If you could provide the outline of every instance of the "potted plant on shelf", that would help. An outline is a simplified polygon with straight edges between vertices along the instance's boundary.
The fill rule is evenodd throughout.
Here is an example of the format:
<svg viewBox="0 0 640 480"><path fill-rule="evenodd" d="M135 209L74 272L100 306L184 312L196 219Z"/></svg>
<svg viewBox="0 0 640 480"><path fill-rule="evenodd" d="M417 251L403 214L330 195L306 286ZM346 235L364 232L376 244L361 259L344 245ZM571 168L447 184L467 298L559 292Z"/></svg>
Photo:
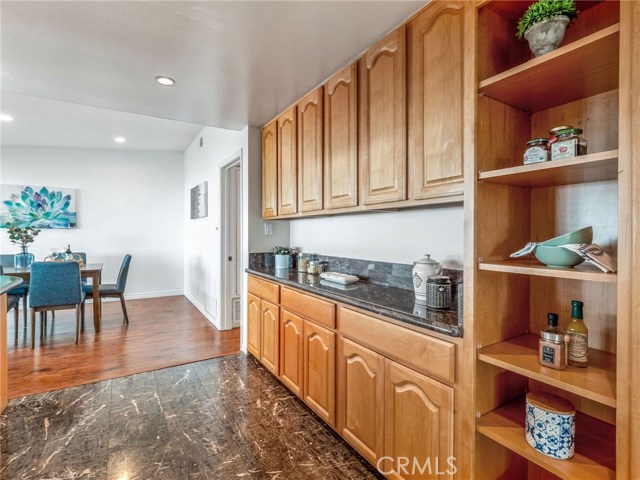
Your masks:
<svg viewBox="0 0 640 480"><path fill-rule="evenodd" d="M14 265L16 269L26 269L30 267L34 260L34 255L28 252L28 245L34 242L34 238L40 233L39 229L32 227L25 227L23 228L15 226L8 227L9 238L11 243L15 245L19 245L21 249L21 253L14 255Z"/></svg>
<svg viewBox="0 0 640 480"><path fill-rule="evenodd" d="M290 268L290 256L294 253L294 249L287 247L281 246L277 246L273 248L273 252L275 256L275 269L284 268Z"/></svg>
<svg viewBox="0 0 640 480"><path fill-rule="evenodd" d="M516 36L522 40L523 36L528 42L531 50L538 57L554 50L562 43L566 29L571 20L577 18L578 14L574 0L540 0L529 7L518 23L518 28Z"/></svg>

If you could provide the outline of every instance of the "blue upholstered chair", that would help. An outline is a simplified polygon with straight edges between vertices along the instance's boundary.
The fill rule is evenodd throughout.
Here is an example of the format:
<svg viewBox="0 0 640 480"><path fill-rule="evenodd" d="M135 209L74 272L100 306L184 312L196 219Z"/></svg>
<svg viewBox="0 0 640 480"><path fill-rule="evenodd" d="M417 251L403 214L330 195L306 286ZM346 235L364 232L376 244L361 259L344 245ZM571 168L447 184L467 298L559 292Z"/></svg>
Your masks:
<svg viewBox="0 0 640 480"><path fill-rule="evenodd" d="M24 281L21 285L13 289L8 292L9 295L18 297L18 299L22 298L23 302L23 312L25 327L27 322L27 299L29 287L29 284ZM0 257L0 265L4 268L14 268L14 254L2 254Z"/></svg>
<svg viewBox="0 0 640 480"><path fill-rule="evenodd" d="M105 297L119 298L121 303L124 317L126 323L129 323L124 294L132 255L126 254L123 259L116 283L117 284L101 284L99 287L99 294L100 300ZM83 290L90 298L92 295L92 285L83 285Z"/></svg>
<svg viewBox="0 0 640 480"><path fill-rule="evenodd" d="M34 262L31 267L31 277L29 295L29 306L31 310L31 321L32 349L35 345L35 321L37 312L41 312L40 321L42 338L44 315L41 313L50 310L76 309L76 331L75 342L78 343L80 330L84 325L84 302L86 296L82 288L79 264L75 262Z"/></svg>
<svg viewBox="0 0 640 480"><path fill-rule="evenodd" d="M15 341L17 344L18 338L19 316L19 305L20 297L13 295L7 295L7 313L14 309L15 336ZM4 268L0 263L0 275L4 275Z"/></svg>

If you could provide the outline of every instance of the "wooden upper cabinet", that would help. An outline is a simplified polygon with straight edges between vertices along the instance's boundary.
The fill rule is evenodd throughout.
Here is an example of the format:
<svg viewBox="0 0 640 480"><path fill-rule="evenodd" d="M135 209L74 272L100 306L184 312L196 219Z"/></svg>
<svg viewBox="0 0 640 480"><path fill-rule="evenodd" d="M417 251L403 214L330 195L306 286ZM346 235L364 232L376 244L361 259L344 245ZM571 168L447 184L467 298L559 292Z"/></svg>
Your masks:
<svg viewBox="0 0 640 480"><path fill-rule="evenodd" d="M464 2L434 2L408 24L409 52L409 175L411 198L422 199L459 194L463 193L463 120L464 26Z"/></svg>
<svg viewBox="0 0 640 480"><path fill-rule="evenodd" d="M308 94L299 101L297 105L298 116L297 120L298 126L298 200L299 212L322 210L323 204L323 87L319 87Z"/></svg>
<svg viewBox="0 0 640 480"><path fill-rule="evenodd" d="M277 216L277 142L277 134L276 121L274 120L263 128L262 133L262 186L263 218L268 218Z"/></svg>
<svg viewBox="0 0 640 480"><path fill-rule="evenodd" d="M261 343L260 360L274 375L279 376L279 357L280 353L279 348L279 307L261 299Z"/></svg>
<svg viewBox="0 0 640 480"><path fill-rule="evenodd" d="M283 308L280 317L280 378L284 384L298 396L302 398L303 358L303 319Z"/></svg>
<svg viewBox="0 0 640 480"><path fill-rule="evenodd" d="M297 124L296 107L293 106L282 114L277 118L277 137L278 149L277 153L278 195L278 214L281 215L293 214L297 212Z"/></svg>
<svg viewBox="0 0 640 480"><path fill-rule="evenodd" d="M384 380L384 357L347 339L341 337L339 341L338 368L339 381L338 414L338 430L341 435L374 465L383 456Z"/></svg>
<svg viewBox="0 0 640 480"><path fill-rule="evenodd" d="M406 93L407 74L406 63L406 29L402 25L369 49L359 61L359 87L360 91L359 130L359 172L360 204L365 205L406 199L407 128L406 115L407 110Z"/></svg>
<svg viewBox="0 0 640 480"><path fill-rule="evenodd" d="M453 389L399 364L385 359L385 405L384 456L394 460L392 465L388 460L384 468L384 472L394 471L386 478L397 479L441 479L452 478L452 475L441 472L454 471L447 462L453 455L454 427L454 394ZM427 471L421 474L419 470L410 470L415 458L416 464L423 465L430 461L431 472ZM395 459L410 458L409 469L405 470ZM438 462L438 471L436 471L436 458Z"/></svg>
<svg viewBox="0 0 640 480"><path fill-rule="evenodd" d="M248 327L247 350L258 359L260 359L261 339L261 299L250 293L247 293L247 309Z"/></svg>
<svg viewBox="0 0 640 480"><path fill-rule="evenodd" d="M358 206L357 135L357 64L352 64L334 75L325 83L324 106L325 110L324 125L324 209L331 209Z"/></svg>

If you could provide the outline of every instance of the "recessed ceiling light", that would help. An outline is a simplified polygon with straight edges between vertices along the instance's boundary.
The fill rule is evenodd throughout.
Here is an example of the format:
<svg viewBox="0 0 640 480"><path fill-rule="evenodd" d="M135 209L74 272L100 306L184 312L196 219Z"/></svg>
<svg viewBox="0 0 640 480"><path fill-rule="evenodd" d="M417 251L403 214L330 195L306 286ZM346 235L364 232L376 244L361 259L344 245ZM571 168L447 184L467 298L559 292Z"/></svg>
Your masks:
<svg viewBox="0 0 640 480"><path fill-rule="evenodd" d="M12 122L14 119L13 117L7 114L0 114L0 121L8 122Z"/></svg>
<svg viewBox="0 0 640 480"><path fill-rule="evenodd" d="M127 140L123 137L120 136L116 137L115 136L114 141L117 143L125 143L126 141Z"/></svg>
<svg viewBox="0 0 640 480"><path fill-rule="evenodd" d="M156 76L155 79L158 84L165 86L171 86L175 85L176 81L173 79L169 77L165 76Z"/></svg>

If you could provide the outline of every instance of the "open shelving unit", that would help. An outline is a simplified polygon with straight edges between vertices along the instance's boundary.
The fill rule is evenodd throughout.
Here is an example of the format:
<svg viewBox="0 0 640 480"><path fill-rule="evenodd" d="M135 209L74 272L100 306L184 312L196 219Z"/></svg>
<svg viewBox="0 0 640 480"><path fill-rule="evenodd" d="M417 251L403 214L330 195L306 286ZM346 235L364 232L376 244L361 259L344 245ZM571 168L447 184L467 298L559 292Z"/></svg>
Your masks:
<svg viewBox="0 0 640 480"><path fill-rule="evenodd" d="M619 192L626 173L621 166L621 70L626 60L620 53L625 37L620 2L580 2L580 15L568 31L563 46L548 54L534 59L526 43L515 39L515 23L531 2L479 1L474 19L476 28L475 111L473 161L465 164L473 170L473 205L467 205L466 215L473 225L472 320L469 326L465 315L465 340L473 344L473 358L474 470L476 478L563 479L615 479L616 473L617 425L621 358L617 353L620 322L618 309L619 291L624 278L584 264L573 268L551 268L533 259L509 259L509 255L531 241L538 242L591 225L595 242L616 258L619 248L626 248L627 232L617 227L624 214ZM539 453L526 442L524 431L524 395L530 391L549 391L570 400L576 407L576 454L571 460L556 460ZM570 320L570 301L575 299L584 301L585 321L589 329L590 363L586 369L570 367L560 372L540 365L538 359L539 331L546 327L546 312L558 312L562 329ZM549 130L562 124L582 128L588 143L588 156L523 166L522 155L528 140L547 136Z"/></svg>

